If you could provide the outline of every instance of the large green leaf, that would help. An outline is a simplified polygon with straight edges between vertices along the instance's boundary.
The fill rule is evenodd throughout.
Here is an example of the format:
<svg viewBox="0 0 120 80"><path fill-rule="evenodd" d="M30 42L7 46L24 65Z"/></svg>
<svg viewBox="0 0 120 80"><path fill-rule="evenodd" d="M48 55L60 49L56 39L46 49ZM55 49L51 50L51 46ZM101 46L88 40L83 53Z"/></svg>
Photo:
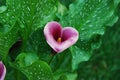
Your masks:
<svg viewBox="0 0 120 80"><path fill-rule="evenodd" d="M31 31L37 29L38 27L42 27L45 23L51 20L53 20L55 11L56 11L56 8L55 8L57 4L55 3L58 1L50 0L31 0L27 1L23 0L6 0L6 5L2 6L2 10L3 8L7 8L1 13L0 14L0 33L6 33L12 29L15 24L16 22L17 21L21 28L20 31L21 31L20 35L21 34L24 40L26 40L28 37L30 33L31 35ZM19 26L15 26L17 27L14 27L15 28L19 28ZM24 45L26 41L23 41L23 43Z"/></svg>
<svg viewBox="0 0 120 80"><path fill-rule="evenodd" d="M113 15L114 17L114 12L116 7L118 4L117 5L115 0L115 2L112 0L97 0L99 1L91 0L76 0L76 2L70 5L70 9L67 16L63 16L63 19L62 17L60 22L65 26L71 26L76 28L80 33L80 39L84 40L88 40L93 36L91 35L100 34L104 34L104 29L107 22L110 21L109 18L110 20ZM112 19L113 21L115 17L116 19L116 16ZM119 2L118 0L117 4Z"/></svg>
<svg viewBox="0 0 120 80"><path fill-rule="evenodd" d="M19 24L21 28L21 34L24 41L23 40L24 44L23 42L24 45L26 43L26 39L28 38L32 31L33 32L35 30L37 30L37 28L42 27L46 24L46 22L50 21L54 19L55 15L54 15L56 11L57 1L58 0L21 0L21 8L22 8L20 17L18 21L19 21Z"/></svg>
<svg viewBox="0 0 120 80"><path fill-rule="evenodd" d="M69 8L68 14L60 17L60 23L64 26L70 26L76 28L79 32L79 39L75 46L74 46L70 48L72 55L72 68L73 70L77 69L79 63L83 61L87 61L90 57L92 53L92 51L100 46L101 42L101 36L99 35L103 35L105 31L105 27L107 26L111 26L118 20L118 16L115 15L115 11L117 6L120 1L120 0L96 0L76 0L76 2L72 3Z"/></svg>
<svg viewBox="0 0 120 80"><path fill-rule="evenodd" d="M16 22L20 14L20 0L6 0L6 4L5 4L0 7L2 10L2 12L0 14L0 56L3 60L3 58L5 59L10 48L18 39L19 38L18 33L19 28L17 27L19 27L17 23Z"/></svg>
<svg viewBox="0 0 120 80"><path fill-rule="evenodd" d="M79 39L77 43L75 43L77 44L71 47L70 46L70 50L72 54L72 69L74 70L78 69L79 62L80 64L81 62L89 60L90 56L91 57L93 50L99 48L101 44L101 38L100 40L101 37L97 35L89 41L81 41Z"/></svg>
<svg viewBox="0 0 120 80"><path fill-rule="evenodd" d="M70 49L72 54L72 59L73 57L72 62L72 68L73 70L78 68L79 63L83 61L87 61L90 57L89 51L87 54L84 50L82 50L76 46L72 46Z"/></svg>
<svg viewBox="0 0 120 80"><path fill-rule="evenodd" d="M8 32L4 34L5 33L1 33L0 36L0 60L4 58L5 59L6 58L9 51L9 50L14 43L19 39L18 33L18 29L16 24L13 28L14 29L12 29Z"/></svg>
<svg viewBox="0 0 120 80"><path fill-rule="evenodd" d="M52 73L51 69L50 68L45 62L41 61L38 61L29 66L23 69L22 72L27 76L29 80L53 80Z"/></svg>
<svg viewBox="0 0 120 80"><path fill-rule="evenodd" d="M0 7L2 10L2 12L0 14L0 33L3 32L1 33L6 33L12 29L14 24L15 24L19 16L21 11L20 4L20 0L6 0L6 4Z"/></svg>
<svg viewBox="0 0 120 80"><path fill-rule="evenodd" d="M22 72L22 73L26 75L29 80L53 80L53 77L52 72L49 66L46 62L38 60L38 58L36 54L34 53L23 53L19 54L19 55L16 59L14 63L11 63L11 66Z"/></svg>
<svg viewBox="0 0 120 80"><path fill-rule="evenodd" d="M44 30L40 28L38 29L31 34L28 39L27 42L26 46L27 46L25 50L26 52L30 52L37 53L37 54L41 60L43 60L47 62L49 62L49 61L51 57L51 53L53 52L51 48L50 49L50 45L49 47L48 45L45 38L43 31Z"/></svg>
<svg viewBox="0 0 120 80"><path fill-rule="evenodd" d="M22 35L23 51L25 47L24 45L26 45L26 41L28 37L32 32L33 31L37 29L39 27L43 27L43 25L47 22L51 20L53 20L55 11L56 11L57 0L56 1L52 0L31 0L27 1L23 0L6 0L6 5L4 5L1 7L0 7L2 10L0 14L0 40L1 48L0 52L1 51L0 55L3 55L0 57L2 57L8 53L8 51L13 44L14 43L15 43L17 37L17 40L19 36L21 36L17 34L19 28L20 32L19 34L21 34ZM10 46L6 48L2 46ZM2 9L5 8L4 10ZM16 23L17 25L14 24ZM15 38L12 38L13 37Z"/></svg>
<svg viewBox="0 0 120 80"><path fill-rule="evenodd" d="M53 1L55 0L30 0L24 1L26 0L21 0L22 13L20 17L20 21L24 26L25 27L21 26L22 28L27 27L29 30L29 28L36 29L39 27L41 27L47 22L51 20L53 20L54 14L56 10L57 0Z"/></svg>
<svg viewBox="0 0 120 80"><path fill-rule="evenodd" d="M17 56L16 61L17 65L19 65L19 67L23 67L28 66L35 62L35 61L39 59L35 53L21 53Z"/></svg>
<svg viewBox="0 0 120 80"><path fill-rule="evenodd" d="M119 71L120 69L120 48L119 50L120 46L120 36L119 38L120 32L120 18L119 18L119 19L115 25L106 29L106 31L102 38L102 44L100 48L94 51L94 52L90 60L86 62L80 64L78 72L79 75L78 80L82 79L86 80L90 79L91 80L95 79L98 80L118 80L120 77ZM119 15L120 10L120 5L119 3L118 11L119 17L120 17L120 14Z"/></svg>

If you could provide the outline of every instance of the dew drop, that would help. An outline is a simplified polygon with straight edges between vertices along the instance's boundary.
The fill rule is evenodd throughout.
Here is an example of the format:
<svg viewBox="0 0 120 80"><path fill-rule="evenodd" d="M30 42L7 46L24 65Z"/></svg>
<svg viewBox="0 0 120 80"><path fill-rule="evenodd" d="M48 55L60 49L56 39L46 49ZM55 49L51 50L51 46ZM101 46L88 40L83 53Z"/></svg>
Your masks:
<svg viewBox="0 0 120 80"><path fill-rule="evenodd" d="M6 15L7 16L9 16L8 12Z"/></svg>
<svg viewBox="0 0 120 80"><path fill-rule="evenodd" d="M41 67L39 64L39 69Z"/></svg>
<svg viewBox="0 0 120 80"><path fill-rule="evenodd" d="M89 25L90 28L94 26L90 25Z"/></svg>
<svg viewBox="0 0 120 80"><path fill-rule="evenodd" d="M31 8L27 7L28 11L30 11L30 9Z"/></svg>
<svg viewBox="0 0 120 80"><path fill-rule="evenodd" d="M85 28L81 28L81 30L85 30Z"/></svg>
<svg viewBox="0 0 120 80"><path fill-rule="evenodd" d="M0 9L0 13L2 13L7 10L7 7L5 6L1 6Z"/></svg>

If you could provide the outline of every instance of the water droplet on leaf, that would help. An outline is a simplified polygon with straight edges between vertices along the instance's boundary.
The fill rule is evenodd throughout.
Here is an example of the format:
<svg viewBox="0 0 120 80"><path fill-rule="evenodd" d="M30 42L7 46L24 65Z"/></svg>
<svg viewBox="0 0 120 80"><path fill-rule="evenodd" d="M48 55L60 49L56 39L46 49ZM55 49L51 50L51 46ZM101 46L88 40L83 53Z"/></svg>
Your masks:
<svg viewBox="0 0 120 80"><path fill-rule="evenodd" d="M7 7L5 6L1 6L0 9L0 13L2 13L7 10Z"/></svg>

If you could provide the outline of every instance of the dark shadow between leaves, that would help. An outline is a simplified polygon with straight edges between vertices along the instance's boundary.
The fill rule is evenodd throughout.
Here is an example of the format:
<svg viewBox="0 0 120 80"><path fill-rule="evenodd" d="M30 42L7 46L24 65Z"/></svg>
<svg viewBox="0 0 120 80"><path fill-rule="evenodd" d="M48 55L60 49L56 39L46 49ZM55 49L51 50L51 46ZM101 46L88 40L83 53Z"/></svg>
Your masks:
<svg viewBox="0 0 120 80"><path fill-rule="evenodd" d="M21 50L22 46L22 40L18 40L17 42L13 44L9 51L9 55L11 59L11 61L15 61L16 58L19 54Z"/></svg>

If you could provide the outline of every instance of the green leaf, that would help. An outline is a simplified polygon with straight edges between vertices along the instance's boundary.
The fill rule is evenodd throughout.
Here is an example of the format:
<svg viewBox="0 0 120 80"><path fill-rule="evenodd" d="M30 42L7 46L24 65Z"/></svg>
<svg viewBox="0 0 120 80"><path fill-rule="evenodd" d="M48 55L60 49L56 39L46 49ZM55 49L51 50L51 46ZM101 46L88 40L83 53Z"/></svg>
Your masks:
<svg viewBox="0 0 120 80"><path fill-rule="evenodd" d="M30 80L53 80L52 73L52 72L49 66L46 62L38 60L38 58L36 54L34 53L22 53L20 54L19 54L14 63L11 63L11 66L22 72L22 73L26 75L26 77Z"/></svg>
<svg viewBox="0 0 120 80"><path fill-rule="evenodd" d="M18 30L20 30L20 34L21 38L23 41L23 48L23 52L26 44L26 42L30 34L35 30L37 30L37 28L42 27L44 27L42 26L46 24L45 23L54 19L55 15L54 15L56 11L57 1L57 0L53 1L55 0L26 0L28 1L24 0L6 0L6 5L4 5L1 7L0 8L1 11L0 16L0 33L6 33L10 31L12 29L16 22L19 26L16 27L21 29Z"/></svg>
<svg viewBox="0 0 120 80"><path fill-rule="evenodd" d="M90 52L85 52L85 51L81 49L76 46L72 46L70 49L72 54L72 69L74 70L78 68L79 63L85 61L89 60L90 56L90 53L89 55Z"/></svg>
<svg viewBox="0 0 120 80"><path fill-rule="evenodd" d="M119 19L115 25L106 29L106 31L102 38L102 44L100 48L94 51L94 52L90 60L81 64L80 64L78 72L79 76L78 75L78 80L81 79L88 80L88 79L92 80L94 79L101 80L105 79L103 80L115 80L119 79L119 74L118 70L120 70L120 64L119 66L120 62L119 63L120 59L120 48L119 50L120 44L120 36L119 38L120 32L120 18L119 18ZM119 17L120 17L120 14L119 15L120 10L120 5L119 3L118 11ZM117 1L119 0L115 0Z"/></svg>
<svg viewBox="0 0 120 80"><path fill-rule="evenodd" d="M17 56L16 60L19 65L19 67L29 66L30 65L36 61L37 59L38 61L38 58L36 54L34 53L21 53Z"/></svg>
<svg viewBox="0 0 120 80"><path fill-rule="evenodd" d="M28 1L24 0L21 0L21 8L22 8L20 17L18 21L20 25L21 29L21 34L23 38L24 39L26 40L29 36L31 33L32 32L35 30L37 30L37 28L42 27L49 21L53 20L55 15L57 3L57 0L26 0ZM22 34L23 33L25 34Z"/></svg>
<svg viewBox="0 0 120 80"><path fill-rule="evenodd" d="M50 68L45 62L42 61L38 61L29 66L22 69L22 72L27 76L29 80L53 80L52 73L51 69Z"/></svg>
<svg viewBox="0 0 120 80"><path fill-rule="evenodd" d="M20 20L24 25L25 26L29 28L30 27L34 27L31 29L37 29L35 28L41 27L47 22L51 20L53 20L54 14L56 10L56 8L55 10L57 0L56 1L52 0L33 0L35 1L31 0L26 0L28 1L23 0L20 2L22 2L21 6L23 10L22 11L22 16L21 14Z"/></svg>
<svg viewBox="0 0 120 80"><path fill-rule="evenodd" d="M38 29L31 34L28 39L26 46L27 46L25 50L27 52L32 52L37 54L41 60L43 60L47 62L49 62L49 61L51 57L51 53L53 52L49 45L47 44L43 31L44 30L40 28Z"/></svg>
<svg viewBox="0 0 120 80"><path fill-rule="evenodd" d="M118 4L115 3L120 3L119 2L119 1L117 2L117 0L114 4L114 1L112 0L100 0L96 1L92 0L76 0L76 2L70 5L70 9L67 16L63 16L63 19L62 17L60 22L65 26L71 26L76 28L80 33L80 39L83 40L89 40L93 35L98 34L102 35L104 34L105 26L106 25L109 20L110 22L111 17L116 14L114 14L116 7Z"/></svg>
<svg viewBox="0 0 120 80"><path fill-rule="evenodd" d="M68 80L77 80L77 73L75 72L73 73L67 73L66 75Z"/></svg>
<svg viewBox="0 0 120 80"><path fill-rule="evenodd" d="M18 30L17 25L16 25L12 28L14 29L12 29L8 32L4 34L5 33L0 33L0 59L3 58L1 59L6 59L7 55L9 51L9 50L15 42L19 39L18 32L19 28Z"/></svg>
<svg viewBox="0 0 120 80"><path fill-rule="evenodd" d="M77 44L71 47L70 46L70 50L72 55L72 70L74 70L78 69L80 63L84 61L88 61L91 56L93 52L93 50L94 50L100 47L101 43L101 38L100 40L101 36L97 35L95 35L97 36L93 38L92 37L90 41L81 41L79 39L77 43L75 43Z"/></svg>
<svg viewBox="0 0 120 80"><path fill-rule="evenodd" d="M118 20L118 16L116 16L115 11L117 6L120 1L108 0L97 0L99 1L91 0L76 0L75 2L70 5L69 9L68 14L61 17L60 18L60 23L64 26L70 26L76 28L79 32L79 39L77 43L76 43L74 47L73 45L70 49L72 54L72 69L74 70L78 68L79 63L83 62L81 61L85 61L89 60L89 59L92 54L93 50L99 48L101 44L101 36L99 35L103 35L105 31L105 27L107 26L111 26Z"/></svg>
<svg viewBox="0 0 120 80"><path fill-rule="evenodd" d="M54 73L54 76L55 80L76 80L77 78L77 73L76 72L70 73L72 72L62 72L64 73L56 72L58 73Z"/></svg>
<svg viewBox="0 0 120 80"><path fill-rule="evenodd" d="M2 12L0 14L0 24L2 25L2 29L3 31L0 30L0 34L2 31L2 33L6 33L12 29L16 22L20 14L21 7L20 4L20 0L6 0L6 5L1 6L0 8ZM0 29L1 29L1 28L0 27ZM6 30L6 28L7 28L7 29Z"/></svg>
<svg viewBox="0 0 120 80"><path fill-rule="evenodd" d="M18 33L19 28L17 27L19 27L17 23L16 22L20 14L20 4L19 6L20 0L7 0L5 1L4 2L4 6L2 3L2 7L1 5L0 9L2 9L2 12L0 14L0 58L4 59L6 58L10 48L18 39L19 38ZM6 5L5 3L6 1Z"/></svg>

